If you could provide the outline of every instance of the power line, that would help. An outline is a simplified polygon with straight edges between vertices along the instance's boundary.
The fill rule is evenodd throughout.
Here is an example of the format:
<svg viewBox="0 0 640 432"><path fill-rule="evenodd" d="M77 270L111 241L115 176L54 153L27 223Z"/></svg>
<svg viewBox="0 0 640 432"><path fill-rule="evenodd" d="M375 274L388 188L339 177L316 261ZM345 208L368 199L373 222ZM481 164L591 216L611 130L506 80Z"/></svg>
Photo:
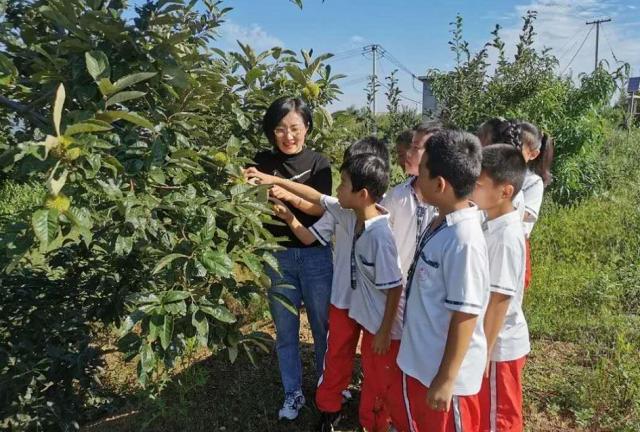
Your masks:
<svg viewBox="0 0 640 432"><path fill-rule="evenodd" d="M560 74L563 75L568 68L570 66L581 50L586 42L593 29L594 28L592 26L591 28L585 37L577 51L574 55L570 61Z"/></svg>
<svg viewBox="0 0 640 432"><path fill-rule="evenodd" d="M558 58L558 62L560 63L563 58L570 52L575 48L579 41L579 36L589 31L585 29L584 32L580 32L574 33L573 37L569 40L567 44L564 45L562 49L557 51L562 51L562 53ZM573 40L573 43L570 47L569 45Z"/></svg>
<svg viewBox="0 0 640 432"><path fill-rule="evenodd" d="M603 35L611 52L612 56L614 60L617 64L623 63L622 61L618 59L618 58L615 54L611 44L608 36L607 35L607 31L604 31L604 26L603 29Z"/></svg>

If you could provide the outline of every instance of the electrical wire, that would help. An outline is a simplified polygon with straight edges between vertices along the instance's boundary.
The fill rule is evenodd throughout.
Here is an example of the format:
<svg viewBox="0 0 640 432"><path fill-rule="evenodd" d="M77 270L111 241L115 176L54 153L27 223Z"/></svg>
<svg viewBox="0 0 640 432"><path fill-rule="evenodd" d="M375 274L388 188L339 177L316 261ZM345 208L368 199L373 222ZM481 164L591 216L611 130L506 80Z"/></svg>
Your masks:
<svg viewBox="0 0 640 432"><path fill-rule="evenodd" d="M586 42L586 41L593 30L593 26L592 26L582 42L582 43L570 61L561 73L562 76L575 59L583 47Z"/></svg>

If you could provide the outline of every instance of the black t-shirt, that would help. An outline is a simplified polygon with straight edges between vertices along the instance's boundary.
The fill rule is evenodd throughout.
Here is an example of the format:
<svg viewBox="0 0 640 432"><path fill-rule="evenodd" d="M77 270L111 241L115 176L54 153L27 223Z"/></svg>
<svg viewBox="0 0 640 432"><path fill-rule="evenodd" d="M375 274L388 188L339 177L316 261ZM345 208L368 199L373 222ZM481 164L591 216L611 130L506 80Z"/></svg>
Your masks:
<svg viewBox="0 0 640 432"><path fill-rule="evenodd" d="M288 155L276 150L272 150L260 152L255 156L256 168L262 172L279 177L296 181L311 187L323 194L328 195L332 194L332 175L329 160L324 156L305 147L301 152L293 155ZM289 238L280 244L285 247L303 248L308 247L298 240L288 226L282 226L266 225L267 229L275 236ZM289 203L285 203L303 226L309 227L315 223L319 218L300 211ZM315 242L312 246L318 245Z"/></svg>

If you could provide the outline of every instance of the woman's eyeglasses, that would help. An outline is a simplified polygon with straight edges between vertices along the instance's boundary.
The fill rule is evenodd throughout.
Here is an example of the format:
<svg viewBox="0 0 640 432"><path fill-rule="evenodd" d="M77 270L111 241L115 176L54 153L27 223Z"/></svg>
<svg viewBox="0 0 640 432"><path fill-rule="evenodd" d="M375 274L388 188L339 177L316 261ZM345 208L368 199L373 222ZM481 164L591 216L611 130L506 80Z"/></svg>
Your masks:
<svg viewBox="0 0 640 432"><path fill-rule="evenodd" d="M276 127L274 130L274 134L279 137L283 137L288 133L295 137L299 136L306 131L306 128L302 125L294 125L289 128L285 127Z"/></svg>

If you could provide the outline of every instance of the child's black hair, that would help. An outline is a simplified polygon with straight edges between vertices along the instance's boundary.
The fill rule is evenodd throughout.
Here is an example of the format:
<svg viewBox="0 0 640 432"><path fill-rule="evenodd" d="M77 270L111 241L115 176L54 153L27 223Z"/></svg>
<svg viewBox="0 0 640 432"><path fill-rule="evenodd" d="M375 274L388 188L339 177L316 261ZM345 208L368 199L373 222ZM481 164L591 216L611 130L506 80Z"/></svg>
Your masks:
<svg viewBox="0 0 640 432"><path fill-rule="evenodd" d="M546 188L552 181L551 167L553 163L554 151L553 139L548 134L540 132L538 128L529 122L521 122L520 126L522 130L522 143L532 150L539 150L539 154L537 158L529 161L528 165L530 169L541 177Z"/></svg>
<svg viewBox="0 0 640 432"><path fill-rule="evenodd" d="M345 172L350 178L352 185L352 191L356 192L366 188L370 195L375 202L380 201L387 189L389 184L389 173L388 164L381 158L372 154L359 154L345 160L340 168L340 172Z"/></svg>
<svg viewBox="0 0 640 432"><path fill-rule="evenodd" d="M301 116L309 132L313 131L313 118L311 110L308 106L305 101L299 98L286 97L282 97L275 100L268 108L263 118L263 131L271 144L275 146L275 129L283 118L291 112L296 112Z"/></svg>
<svg viewBox="0 0 640 432"><path fill-rule="evenodd" d="M509 144L493 144L483 148L482 153L482 172L486 173L493 181L499 184L509 184L514 187L513 197L521 190L526 173L527 167L521 151Z"/></svg>
<svg viewBox="0 0 640 432"><path fill-rule="evenodd" d="M357 155L366 154L371 154L380 157L385 163L388 169L390 162L389 150L386 142L373 136L368 136L350 145L345 151L343 157L343 162Z"/></svg>
<svg viewBox="0 0 640 432"><path fill-rule="evenodd" d="M503 143L512 145L520 150L525 146L531 150L539 150L539 156L528 163L528 167L542 178L545 187L552 182L551 166L552 167L554 152L553 140L547 133L541 133L537 127L529 122L498 117L489 120L482 125L479 130L478 135L481 136L486 133L489 138L489 144Z"/></svg>
<svg viewBox="0 0 640 432"><path fill-rule="evenodd" d="M464 198L471 194L481 171L482 152L480 143L477 137L467 132L448 130L444 130L431 136L426 144L427 166L431 178L441 176L451 185L457 198Z"/></svg>
<svg viewBox="0 0 640 432"><path fill-rule="evenodd" d="M428 121L421 123L417 125L413 128L413 132L425 135L429 134L433 134L441 131L443 128L441 123L437 121L433 120L434 121Z"/></svg>

